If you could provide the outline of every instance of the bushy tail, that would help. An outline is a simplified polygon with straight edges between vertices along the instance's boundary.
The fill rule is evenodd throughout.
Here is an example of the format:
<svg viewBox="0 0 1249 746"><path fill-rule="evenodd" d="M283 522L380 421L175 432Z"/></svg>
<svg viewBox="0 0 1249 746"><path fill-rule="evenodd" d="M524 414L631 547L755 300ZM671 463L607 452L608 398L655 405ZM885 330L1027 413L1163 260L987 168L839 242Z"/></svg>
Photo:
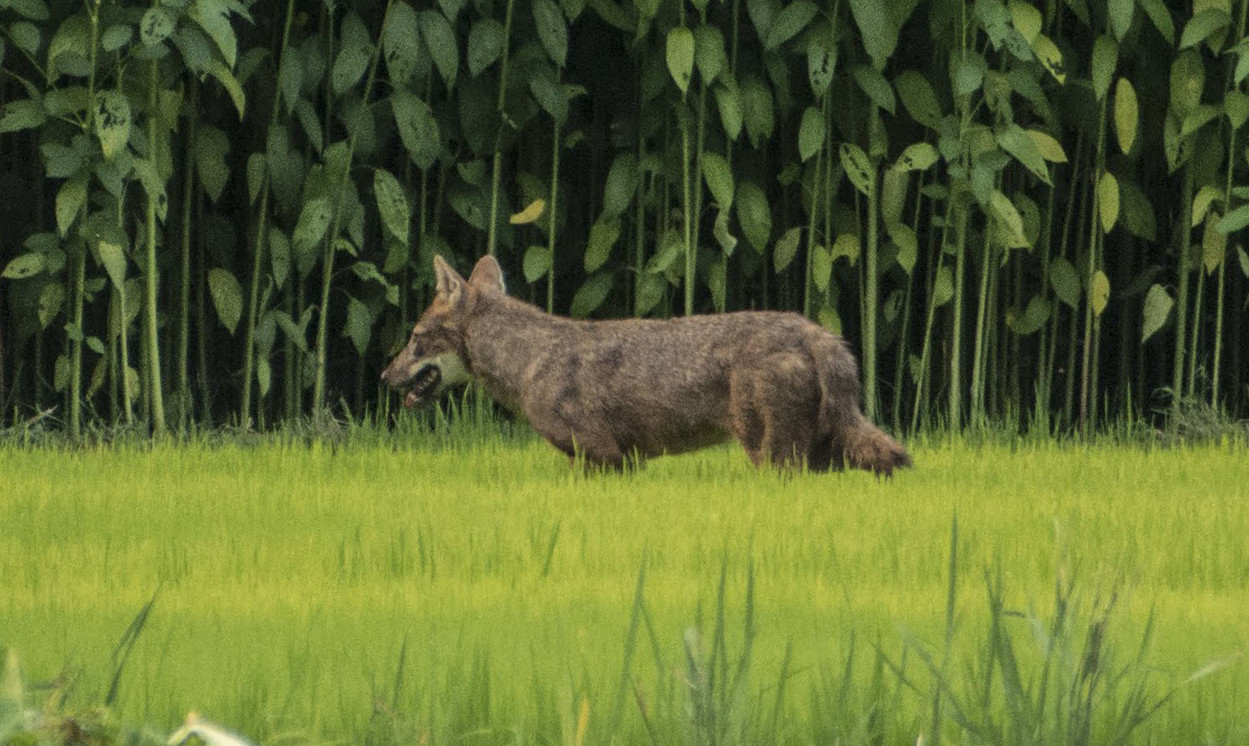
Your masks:
<svg viewBox="0 0 1249 746"><path fill-rule="evenodd" d="M911 459L903 446L870 422L860 414L857 418L848 423L843 433L843 457L847 466L871 471L878 475L891 476L894 469L911 466Z"/></svg>
<svg viewBox="0 0 1249 746"><path fill-rule="evenodd" d="M820 432L828 438L833 450L833 463L872 471L878 475L890 476L895 468L903 468L912 465L905 448L865 418L859 406L860 394L858 367L853 355L842 340L820 329L808 337L808 345L817 365L821 399L817 421Z"/></svg>

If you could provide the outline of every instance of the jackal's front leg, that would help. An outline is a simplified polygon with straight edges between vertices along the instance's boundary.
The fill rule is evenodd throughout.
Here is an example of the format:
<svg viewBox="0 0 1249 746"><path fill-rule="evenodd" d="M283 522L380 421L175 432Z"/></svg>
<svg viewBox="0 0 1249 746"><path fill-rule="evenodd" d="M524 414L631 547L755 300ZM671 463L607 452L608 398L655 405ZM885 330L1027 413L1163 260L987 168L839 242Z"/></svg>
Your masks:
<svg viewBox="0 0 1249 746"><path fill-rule="evenodd" d="M585 419L572 423L557 414L527 413L531 425L548 441L575 460L578 455L582 456L587 464L619 470L625 466L625 455L607 425L594 419Z"/></svg>

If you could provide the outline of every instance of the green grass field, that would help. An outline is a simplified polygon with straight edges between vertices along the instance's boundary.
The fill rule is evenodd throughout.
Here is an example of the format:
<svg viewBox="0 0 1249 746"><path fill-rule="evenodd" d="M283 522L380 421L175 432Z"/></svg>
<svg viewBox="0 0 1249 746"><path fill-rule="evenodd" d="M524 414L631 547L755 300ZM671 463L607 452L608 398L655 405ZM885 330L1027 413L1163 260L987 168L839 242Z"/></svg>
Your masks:
<svg viewBox="0 0 1249 746"><path fill-rule="evenodd" d="M1249 648L1249 453L1242 444L1168 449L1119 446L912 444L917 467L887 482L860 473L827 475L758 473L731 447L654 461L637 474L585 476L532 436L473 433L452 439L367 433L335 446L274 437L220 444L0 449L0 643L20 656L27 707L41 708L51 692L69 694L64 711L82 713L107 700L113 672L125 660L109 718L169 733L191 709L264 743L733 743L738 742L1033 743L1116 742L1115 730L1179 687L1132 735L1137 743L1249 743L1249 667L1237 661L1186 684L1188 676ZM114 650L132 620L154 595L156 603L132 646ZM952 585L951 538L957 520Z"/></svg>

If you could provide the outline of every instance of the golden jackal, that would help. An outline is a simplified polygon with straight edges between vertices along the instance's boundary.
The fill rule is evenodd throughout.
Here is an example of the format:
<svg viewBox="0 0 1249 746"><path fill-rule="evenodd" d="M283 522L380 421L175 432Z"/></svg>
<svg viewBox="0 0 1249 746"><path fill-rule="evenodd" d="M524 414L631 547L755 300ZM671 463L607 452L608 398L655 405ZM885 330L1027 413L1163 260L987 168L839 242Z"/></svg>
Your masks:
<svg viewBox="0 0 1249 746"><path fill-rule="evenodd" d="M481 259L467 281L439 257L435 257L436 297L414 328L407 344L381 375L393 388L406 390L406 407L434 400L446 387L476 379L498 402L526 418L550 443L571 456L580 451L589 463L619 467L629 458L684 452L736 438L757 466L767 461L784 468L805 465L814 471L851 466L887 475L911 462L904 448L864 418L859 406L860 391L856 361L841 339L798 314L781 312L740 312L657 320L584 321L554 316L506 294L499 264L490 256Z"/></svg>

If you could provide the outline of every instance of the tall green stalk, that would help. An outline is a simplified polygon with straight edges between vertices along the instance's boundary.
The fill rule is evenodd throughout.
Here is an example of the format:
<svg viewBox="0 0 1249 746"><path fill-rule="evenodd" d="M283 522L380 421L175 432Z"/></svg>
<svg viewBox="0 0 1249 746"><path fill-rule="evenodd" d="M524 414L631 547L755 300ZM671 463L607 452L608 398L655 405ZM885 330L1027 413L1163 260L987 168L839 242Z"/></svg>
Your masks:
<svg viewBox="0 0 1249 746"><path fill-rule="evenodd" d="M146 207L146 344L150 392L149 397L151 424L155 436L163 435L166 428L161 378L157 316L157 294L158 272L156 249L157 220L155 199L149 194ZM157 126L158 106L158 62L154 60L149 63L147 135L149 143L156 143L158 134Z"/></svg>
<svg viewBox="0 0 1249 746"><path fill-rule="evenodd" d="M244 333L244 361L241 400L238 417L240 426L248 427L251 416L251 398L255 364L255 335L258 313L260 280L264 273L263 260L268 241L268 232L270 189L270 171L266 167L260 188L261 201L259 206L252 255L253 260L248 298L248 309ZM294 10L294 0L287 0L283 29L277 60L279 64L286 59ZM281 94L275 89L272 102L266 135L278 124Z"/></svg>
<svg viewBox="0 0 1249 746"><path fill-rule="evenodd" d="M878 276L879 210L880 175L878 168L873 168L871 187L867 196L867 240L864 249L864 315L862 349L862 363L864 378L864 414L870 419L876 419L877 401L877 344ZM873 117L880 116L874 109Z"/></svg>
<svg viewBox="0 0 1249 746"><path fill-rule="evenodd" d="M1104 97L1100 106L1097 141L1095 146L1094 165L1090 172L1095 185L1092 189L1089 222L1089 240L1087 248L1087 263L1084 281L1085 291L1084 296L1085 304L1081 375L1078 415L1078 428L1081 433L1086 433L1090 411L1095 409L1090 389L1095 383L1091 364L1095 333L1098 316L1094 311L1092 294L1093 282L1098 266L1098 248L1102 237L1101 209L1100 180L1106 172L1105 165L1106 118L1108 97Z"/></svg>
<svg viewBox="0 0 1249 746"><path fill-rule="evenodd" d="M1173 363L1172 388L1172 412L1177 412L1184 389L1185 338L1187 327L1187 309L1189 301L1189 259L1191 251L1191 225L1194 179L1193 169L1191 162L1185 164L1180 200L1181 212L1177 224L1179 226L1178 293L1175 310L1176 316L1175 328L1176 334Z"/></svg>
<svg viewBox="0 0 1249 746"><path fill-rule="evenodd" d="M547 236L548 267L546 287L546 307L548 313L554 313L555 246L556 248L558 189L560 154L561 123L557 120L553 124L552 136L551 179L549 194L549 202L547 208L547 221L548 225Z"/></svg>
<svg viewBox="0 0 1249 746"><path fill-rule="evenodd" d="M487 253L492 256L496 255L497 243L497 232L502 172L502 150L501 143L502 127L507 126L502 123L502 116L505 107L509 66L511 26L513 18L514 0L507 0L506 6L500 62L500 70L496 111L501 117L500 130L496 137L492 165L492 177L487 242ZM388 0L387 9L391 5Z"/></svg>
<svg viewBox="0 0 1249 746"><path fill-rule="evenodd" d="M339 183L333 193L336 197L329 229L324 239L325 247L322 269L320 300L316 340L315 373L312 406L318 415L325 403L329 300L333 277L335 246L341 225L343 209L342 202L353 164L358 133L353 130L348 137L346 163ZM381 57L381 44L374 47L362 99L366 107L371 98ZM392 0L387 0L383 13L383 19L389 19ZM379 38L385 38L385 24L384 20Z"/></svg>
<svg viewBox="0 0 1249 746"><path fill-rule="evenodd" d="M192 418L192 397L190 392L189 373L191 259L191 223L192 209L196 198L194 190L195 160L193 154L199 110L199 81L191 75L190 86L190 109L193 114L188 118L186 138L187 148L183 166L185 170L182 194L180 283L179 288L179 330L177 356L178 425L181 430L186 430Z"/></svg>

